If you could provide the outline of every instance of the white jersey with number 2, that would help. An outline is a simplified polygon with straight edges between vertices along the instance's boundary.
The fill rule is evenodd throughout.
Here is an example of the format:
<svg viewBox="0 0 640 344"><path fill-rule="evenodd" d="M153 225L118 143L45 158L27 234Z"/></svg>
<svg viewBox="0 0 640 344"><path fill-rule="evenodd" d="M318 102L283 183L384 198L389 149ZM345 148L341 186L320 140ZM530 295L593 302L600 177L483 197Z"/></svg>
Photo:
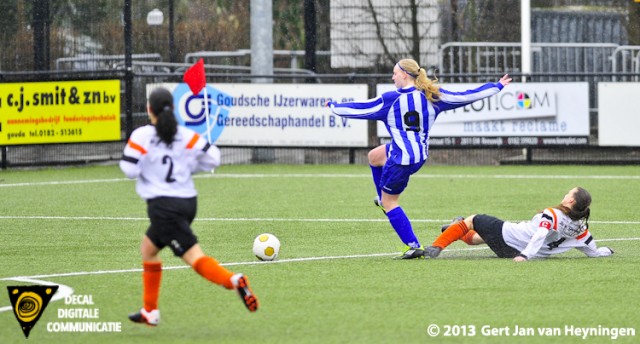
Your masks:
<svg viewBox="0 0 640 344"><path fill-rule="evenodd" d="M124 149L120 167L127 177L132 179L137 178L136 192L145 200L161 197L191 198L197 195L191 175L203 171L210 171L220 165L220 152L217 147L208 143L205 139L195 132L179 125L172 144L167 145L158 138L154 125L146 125L133 131L127 144Z"/></svg>

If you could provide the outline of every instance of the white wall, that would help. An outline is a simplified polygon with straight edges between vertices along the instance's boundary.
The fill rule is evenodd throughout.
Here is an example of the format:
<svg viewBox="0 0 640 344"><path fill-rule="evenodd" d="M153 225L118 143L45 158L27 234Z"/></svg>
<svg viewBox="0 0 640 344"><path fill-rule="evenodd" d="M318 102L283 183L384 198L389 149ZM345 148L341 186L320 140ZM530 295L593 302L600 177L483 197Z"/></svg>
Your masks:
<svg viewBox="0 0 640 344"><path fill-rule="evenodd" d="M331 68L362 68L371 67L378 63L383 51L371 11L368 7L368 1L350 0L332 0L330 5L331 31ZM373 6L381 29L380 33L390 53L403 58L410 58L412 30L410 22L411 18L408 0L373 0ZM419 2L418 14L421 58L418 62L426 67L438 64L438 49L440 32L438 0L424 0Z"/></svg>
<svg viewBox="0 0 640 344"><path fill-rule="evenodd" d="M598 121L598 134L600 146L640 146L640 110L638 107L638 101L640 97L640 83L611 83L603 82L598 84L598 104L599 108Z"/></svg>

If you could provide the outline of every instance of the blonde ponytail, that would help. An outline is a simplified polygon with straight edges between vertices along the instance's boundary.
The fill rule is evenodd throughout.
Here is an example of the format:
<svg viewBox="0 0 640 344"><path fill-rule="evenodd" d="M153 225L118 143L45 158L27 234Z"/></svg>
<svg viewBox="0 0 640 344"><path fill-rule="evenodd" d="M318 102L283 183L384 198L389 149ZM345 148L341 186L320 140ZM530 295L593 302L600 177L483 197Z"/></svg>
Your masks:
<svg viewBox="0 0 640 344"><path fill-rule="evenodd" d="M398 62L399 67L415 79L414 83L416 88L424 93L427 98L430 102L438 102L440 95L440 86L436 82L429 79L426 74L426 70L420 67L416 61L412 59L403 59Z"/></svg>

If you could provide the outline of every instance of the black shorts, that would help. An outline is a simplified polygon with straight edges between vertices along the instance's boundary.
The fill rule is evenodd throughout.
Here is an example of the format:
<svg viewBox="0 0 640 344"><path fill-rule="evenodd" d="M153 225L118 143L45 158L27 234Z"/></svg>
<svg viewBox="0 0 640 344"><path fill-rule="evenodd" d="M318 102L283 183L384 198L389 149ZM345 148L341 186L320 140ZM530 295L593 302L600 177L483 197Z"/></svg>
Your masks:
<svg viewBox="0 0 640 344"><path fill-rule="evenodd" d="M504 221L492 216L481 214L474 216L473 225L474 229L496 255L501 258L513 258L521 253L507 244L504 240L502 232Z"/></svg>
<svg viewBox="0 0 640 344"><path fill-rule="evenodd" d="M145 235L160 249L169 246L175 255L180 257L198 242L197 239L190 226L195 217L197 209L197 197L189 198L159 197L147 201L147 212L151 223Z"/></svg>

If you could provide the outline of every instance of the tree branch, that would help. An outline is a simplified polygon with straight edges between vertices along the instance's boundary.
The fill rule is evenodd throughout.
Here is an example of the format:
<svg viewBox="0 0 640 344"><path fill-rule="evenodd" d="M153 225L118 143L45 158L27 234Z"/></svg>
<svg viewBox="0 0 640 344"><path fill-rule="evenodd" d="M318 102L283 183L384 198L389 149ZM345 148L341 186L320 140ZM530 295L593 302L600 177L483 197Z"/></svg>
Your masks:
<svg viewBox="0 0 640 344"><path fill-rule="evenodd" d="M376 12L373 5L372 0L368 0L368 4L374 23L376 31L376 35L383 49L383 54L385 58L389 60L392 64L396 62L389 50L382 35L380 24L378 20Z"/></svg>

